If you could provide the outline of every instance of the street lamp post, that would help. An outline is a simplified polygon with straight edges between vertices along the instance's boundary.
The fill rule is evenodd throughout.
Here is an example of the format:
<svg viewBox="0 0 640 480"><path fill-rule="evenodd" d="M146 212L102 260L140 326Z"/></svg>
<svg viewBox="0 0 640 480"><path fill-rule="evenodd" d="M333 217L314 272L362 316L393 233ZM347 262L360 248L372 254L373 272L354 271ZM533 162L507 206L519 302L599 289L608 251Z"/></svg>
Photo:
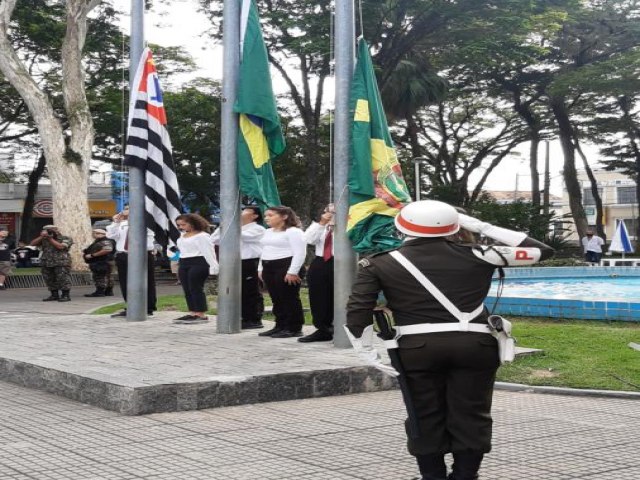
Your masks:
<svg viewBox="0 0 640 480"><path fill-rule="evenodd" d="M420 201L420 190L421 170L420 166L427 163L427 158L420 156L413 159L414 166L415 186L415 201Z"/></svg>

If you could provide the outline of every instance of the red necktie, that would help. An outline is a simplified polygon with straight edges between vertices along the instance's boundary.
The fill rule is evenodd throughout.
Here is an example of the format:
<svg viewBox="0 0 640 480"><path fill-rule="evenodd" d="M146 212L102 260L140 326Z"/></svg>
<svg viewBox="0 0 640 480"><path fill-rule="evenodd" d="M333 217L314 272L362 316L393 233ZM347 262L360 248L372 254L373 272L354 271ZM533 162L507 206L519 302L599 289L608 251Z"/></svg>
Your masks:
<svg viewBox="0 0 640 480"><path fill-rule="evenodd" d="M325 262L330 260L333 256L332 249L333 242L332 235L332 229L330 225L327 229L327 233L324 241L323 252L323 258Z"/></svg>

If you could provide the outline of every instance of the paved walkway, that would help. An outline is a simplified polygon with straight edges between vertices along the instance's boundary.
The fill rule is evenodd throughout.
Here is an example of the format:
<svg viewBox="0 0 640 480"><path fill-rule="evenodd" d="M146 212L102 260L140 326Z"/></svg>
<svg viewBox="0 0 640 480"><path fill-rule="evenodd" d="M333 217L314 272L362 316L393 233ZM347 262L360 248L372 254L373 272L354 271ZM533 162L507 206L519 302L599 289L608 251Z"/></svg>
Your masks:
<svg viewBox="0 0 640 480"><path fill-rule="evenodd" d="M408 480L417 474L412 458L406 453L402 422L404 415L399 394L395 391L142 416L128 417L40 392L0 382L0 480L184 480L294 480ZM481 473L481 480L638 480L640 476L640 428L640 402L632 400L575 397L507 392L496 392L494 404L494 450L485 460Z"/></svg>
<svg viewBox="0 0 640 480"><path fill-rule="evenodd" d="M403 427L404 411L398 391L275 402L214 409L127 416L0 381L0 480L115 480L136 479L159 480L249 480L260 479L285 480L407 480L418 474L412 458L406 453ZM79 372L90 370L106 379L113 374L136 385L147 382L196 380L222 378L233 381L238 375L297 370L327 364L330 376L338 366L360 364L350 351L335 349L329 344L302 345L292 339L277 340L258 338L253 331L235 335L216 335L214 324L183 327L169 323L174 314L166 311L145 322L129 322L85 313L105 303L105 299L84 299L82 288L76 288L72 303L41 303L42 291L17 289L0 292L0 342L0 355ZM483 465L481 480L640 480L640 401L632 400L496 391L494 404L495 448ZM179 287L161 287L178 291Z"/></svg>
<svg viewBox="0 0 640 480"><path fill-rule="evenodd" d="M0 319L6 315L35 313L40 314L69 315L88 313L96 309L109 304L123 302L118 286L114 288L115 296L109 297L86 298L82 295L94 292L95 287L87 286L72 287L71 294L72 302L42 302L43 298L49 296L49 292L44 288L17 288L0 291ZM182 290L180 286L164 283L157 286L157 295L181 294Z"/></svg>

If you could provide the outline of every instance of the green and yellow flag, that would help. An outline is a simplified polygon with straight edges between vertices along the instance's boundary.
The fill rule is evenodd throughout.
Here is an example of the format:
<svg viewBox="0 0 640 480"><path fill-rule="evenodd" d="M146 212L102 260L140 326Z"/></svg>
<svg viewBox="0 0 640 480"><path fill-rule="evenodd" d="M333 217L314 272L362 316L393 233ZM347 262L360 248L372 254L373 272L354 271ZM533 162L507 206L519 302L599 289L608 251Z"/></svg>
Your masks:
<svg viewBox="0 0 640 480"><path fill-rule="evenodd" d="M239 114L239 128L237 152L240 191L253 199L263 208L281 204L272 169L271 161L285 150L286 144L283 136L272 87L267 52L261 31L257 9L253 0L242 0L241 19L241 60L237 98L233 110Z"/></svg>
<svg viewBox="0 0 640 480"><path fill-rule="evenodd" d="M349 173L350 205L347 231L355 251L371 253L396 248L400 243L394 225L394 218L404 204L411 201L407 186L403 178L402 173L388 128L367 43L361 38L358 43L358 58L351 87L350 110L353 116L353 124L351 132L350 167Z"/></svg>

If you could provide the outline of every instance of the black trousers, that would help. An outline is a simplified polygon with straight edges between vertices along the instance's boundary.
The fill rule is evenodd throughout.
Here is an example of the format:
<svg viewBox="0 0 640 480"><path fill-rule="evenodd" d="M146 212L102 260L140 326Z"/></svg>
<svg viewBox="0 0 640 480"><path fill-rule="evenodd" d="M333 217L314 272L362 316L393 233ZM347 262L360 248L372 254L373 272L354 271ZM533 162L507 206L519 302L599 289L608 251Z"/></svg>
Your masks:
<svg viewBox="0 0 640 480"><path fill-rule="evenodd" d="M454 452L488 453L491 449L492 424L491 411L494 381L499 362L497 340L489 334L468 332L442 332L403 336L399 341L399 351L401 360L406 373L410 391L417 413L422 435L416 439L409 438L408 445L409 452L414 456Z"/></svg>
<svg viewBox="0 0 640 480"><path fill-rule="evenodd" d="M258 275L258 270L259 258L242 259L241 305L241 317L243 323L260 323L262 319L262 315L264 310L264 302L263 297L260 291L260 281Z"/></svg>
<svg viewBox="0 0 640 480"><path fill-rule="evenodd" d="M322 257L316 256L309 267L307 278L308 292L311 311L314 325L318 330L329 333L333 333L333 308L334 262L332 257L329 261L325 261Z"/></svg>
<svg viewBox="0 0 640 480"><path fill-rule="evenodd" d="M300 295L300 285L290 285L284 282L284 278L291 263L292 257L275 260L262 260L263 268L262 277L273 303L273 311L275 318L276 328L297 332L301 330L304 323L304 315ZM302 278L304 272L302 268L299 274Z"/></svg>
<svg viewBox="0 0 640 480"><path fill-rule="evenodd" d="M157 301L155 279L155 259L151 252L148 252L147 267L147 279L148 283L147 292L147 311L150 312L157 310L156 305ZM127 283L128 261L128 254L124 252L118 252L115 257L116 268L121 291L125 302L127 301Z"/></svg>
<svg viewBox="0 0 640 480"><path fill-rule="evenodd" d="M204 292L204 285L209 275L209 265L204 257L181 258L179 262L179 267L178 274L185 296L188 308L193 312L207 312L207 303L206 296Z"/></svg>

